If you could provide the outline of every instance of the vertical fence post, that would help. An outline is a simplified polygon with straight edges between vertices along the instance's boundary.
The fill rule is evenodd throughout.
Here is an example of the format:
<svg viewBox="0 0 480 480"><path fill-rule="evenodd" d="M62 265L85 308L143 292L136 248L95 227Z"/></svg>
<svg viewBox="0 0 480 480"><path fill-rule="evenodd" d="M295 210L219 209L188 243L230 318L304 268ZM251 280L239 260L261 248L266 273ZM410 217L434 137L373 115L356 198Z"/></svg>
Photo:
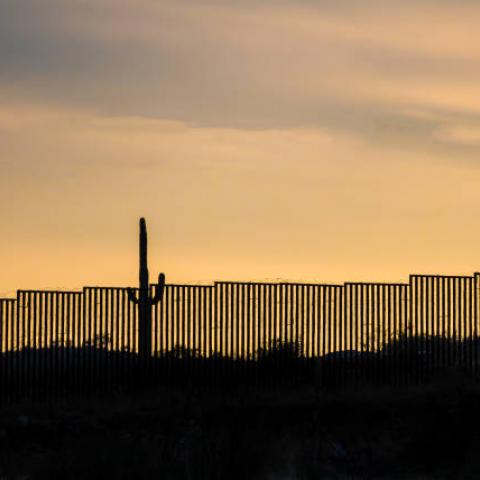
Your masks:
<svg viewBox="0 0 480 480"><path fill-rule="evenodd" d="M154 307L149 350L153 355L142 368L149 381L210 381L217 385L236 380L246 385L297 383L313 379L317 382L359 385L369 381L392 385L419 383L431 378L444 367L460 367L477 378L479 347L479 304L480 272L470 276L411 275L408 284L366 283L346 283L342 285L321 285L290 283L269 284L265 283L217 282L212 286L169 285L165 287L164 303ZM141 356L142 340L139 336L139 314L124 288L85 287L82 292L38 291L18 291L16 300L0 300L0 378L1 398L53 396L93 390L108 390L113 386L136 381L135 364Z"/></svg>

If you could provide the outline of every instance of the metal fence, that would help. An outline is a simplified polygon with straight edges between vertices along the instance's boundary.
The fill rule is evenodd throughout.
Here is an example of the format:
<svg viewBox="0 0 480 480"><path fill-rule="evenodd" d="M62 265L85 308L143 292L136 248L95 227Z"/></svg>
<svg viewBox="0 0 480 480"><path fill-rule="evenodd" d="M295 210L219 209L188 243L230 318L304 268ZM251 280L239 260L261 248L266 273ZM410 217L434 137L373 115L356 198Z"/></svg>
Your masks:
<svg viewBox="0 0 480 480"><path fill-rule="evenodd" d="M146 360L138 356L138 307L129 300L126 288L86 287L80 292L46 291L18 291L16 299L0 299L0 399L53 395L136 386L140 380L155 383L190 382L223 386L231 382L243 382L261 385L283 382L307 382L322 386L371 383L408 384L421 382L450 367L462 369L466 374L476 376L478 367L479 295L480 273L469 276L411 275L408 284L346 283L342 285L270 283L217 282L211 286L166 285L162 302L153 307L151 354Z"/></svg>

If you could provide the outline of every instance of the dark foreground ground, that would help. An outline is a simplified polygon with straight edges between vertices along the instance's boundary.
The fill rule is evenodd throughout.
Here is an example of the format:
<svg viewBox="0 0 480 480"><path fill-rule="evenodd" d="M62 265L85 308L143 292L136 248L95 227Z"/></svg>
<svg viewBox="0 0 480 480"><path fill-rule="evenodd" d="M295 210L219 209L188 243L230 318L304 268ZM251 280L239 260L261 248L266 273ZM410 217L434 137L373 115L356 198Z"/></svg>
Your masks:
<svg viewBox="0 0 480 480"><path fill-rule="evenodd" d="M452 373L427 386L398 390L376 388L361 392L324 393L307 389L282 389L262 392L244 391L217 392L152 390L134 395L125 394L58 404L17 405L2 408L0 416L0 479L77 478L127 479L150 478L183 480L198 479L448 479L480 479L480 387Z"/></svg>

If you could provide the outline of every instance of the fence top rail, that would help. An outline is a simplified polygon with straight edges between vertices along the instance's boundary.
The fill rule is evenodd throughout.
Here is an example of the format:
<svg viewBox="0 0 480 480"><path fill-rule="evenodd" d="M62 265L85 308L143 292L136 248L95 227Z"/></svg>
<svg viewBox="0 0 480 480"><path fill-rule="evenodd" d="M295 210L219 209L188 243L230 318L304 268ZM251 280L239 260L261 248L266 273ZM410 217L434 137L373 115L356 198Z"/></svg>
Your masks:
<svg viewBox="0 0 480 480"><path fill-rule="evenodd" d="M13 303L16 302L16 298L0 298L0 302L9 302Z"/></svg>
<svg viewBox="0 0 480 480"><path fill-rule="evenodd" d="M468 279L472 280L474 279L474 275L470 276L452 275L429 274L428 274L411 274L409 275L410 279L415 278L431 278L452 279Z"/></svg>
<svg viewBox="0 0 480 480"><path fill-rule="evenodd" d="M138 287L130 287L110 286L84 286L82 291L89 290L112 290L121 291L134 290L134 291L138 290Z"/></svg>
<svg viewBox="0 0 480 480"><path fill-rule="evenodd" d="M80 295L84 292L80 291L58 290L32 290L20 289L22 290L17 290L17 297L21 294L71 294Z"/></svg>
<svg viewBox="0 0 480 480"><path fill-rule="evenodd" d="M127 287L97 286L84 286L82 291L89 290L101 290L126 291L130 290L134 291L138 291L140 289L137 287ZM167 287L183 287L196 288L213 289L215 285L205 285L185 284L169 283L164 285ZM159 285L156 283L151 283L149 287L156 287Z"/></svg>
<svg viewBox="0 0 480 480"><path fill-rule="evenodd" d="M311 283L291 282L259 282L225 281L215 281L214 284L217 285L229 285L262 286L293 286L330 287L342 288L344 286L340 284Z"/></svg>
<svg viewBox="0 0 480 480"><path fill-rule="evenodd" d="M480 272L474 272L471 276L467 275L420 274L416 273L409 275L409 283L401 282L376 282L354 281L347 281L341 284L331 283L325 283L285 281L279 281L275 282L271 281L242 281L220 280L208 285L202 284L171 283L165 284L165 287L197 289L213 289L217 286L226 285L251 286L281 286L325 288L330 288L339 289L350 286L408 287L415 279L468 280L472 281L480 276ZM80 295L88 291L111 290L109 291L127 292L128 290L139 291L138 287L116 286L85 286L78 290L64 290L48 289L44 290L36 289L18 289L16 298L0 298L0 302L15 302L19 296L29 294L50 294L59 295L63 294L74 295ZM151 283L149 287L157 287L158 283Z"/></svg>
<svg viewBox="0 0 480 480"><path fill-rule="evenodd" d="M387 286L396 287L407 287L411 284L407 283L401 283L379 282L364 282L361 281L357 282L345 282L344 285L347 286L384 286L389 287Z"/></svg>

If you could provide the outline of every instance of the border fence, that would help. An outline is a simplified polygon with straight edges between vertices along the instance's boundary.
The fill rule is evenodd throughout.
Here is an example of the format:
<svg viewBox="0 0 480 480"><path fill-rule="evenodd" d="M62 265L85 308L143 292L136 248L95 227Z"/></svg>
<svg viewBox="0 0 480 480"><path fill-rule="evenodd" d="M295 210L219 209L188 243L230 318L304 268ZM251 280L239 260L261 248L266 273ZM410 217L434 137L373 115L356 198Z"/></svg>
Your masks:
<svg viewBox="0 0 480 480"><path fill-rule="evenodd" d="M87 287L78 292L19 290L15 299L0 299L0 400L52 396L135 387L140 383L171 384L197 383L220 387L242 383L263 386L282 384L312 384L321 387L374 384L409 385L425 381L450 368L458 369L476 378L479 362L479 296L480 272L469 276L411 275L408 283L346 283L342 285L278 283L217 282L208 286L166 284L162 301L152 307L152 324L151 353L146 359L138 355L138 307L130 301L127 288Z"/></svg>

